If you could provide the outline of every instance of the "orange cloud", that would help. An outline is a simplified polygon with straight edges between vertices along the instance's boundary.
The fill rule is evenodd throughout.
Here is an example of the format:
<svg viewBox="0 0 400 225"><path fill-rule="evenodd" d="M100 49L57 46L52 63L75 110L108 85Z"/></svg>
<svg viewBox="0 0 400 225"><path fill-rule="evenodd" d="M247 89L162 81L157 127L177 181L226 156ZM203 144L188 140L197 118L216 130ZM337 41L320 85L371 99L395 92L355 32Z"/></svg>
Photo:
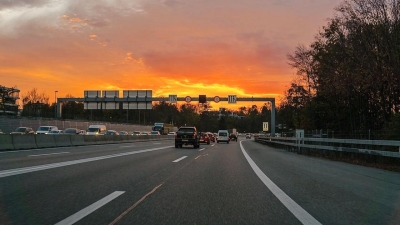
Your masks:
<svg viewBox="0 0 400 225"><path fill-rule="evenodd" d="M29 1L30 7L21 8L16 1L8 1L12 10L0 8L1 19L0 24L0 67L1 85L12 86L17 85L23 94L35 87L53 96L54 91L58 89L58 96L72 95L78 97L83 96L83 90L97 90L114 89L121 90L152 89L154 96L167 96L171 94L197 96L204 93L208 96L218 96L236 95L240 97L280 97L289 84L294 73L286 62L286 54L292 52L298 43L308 44L337 0L328 0L299 2L293 1L261 1L234 2L225 0L216 2L167 0L163 1L139 1L123 0L114 2L105 0L91 1L70 0L72 1L57 1L50 5L40 1Z"/></svg>

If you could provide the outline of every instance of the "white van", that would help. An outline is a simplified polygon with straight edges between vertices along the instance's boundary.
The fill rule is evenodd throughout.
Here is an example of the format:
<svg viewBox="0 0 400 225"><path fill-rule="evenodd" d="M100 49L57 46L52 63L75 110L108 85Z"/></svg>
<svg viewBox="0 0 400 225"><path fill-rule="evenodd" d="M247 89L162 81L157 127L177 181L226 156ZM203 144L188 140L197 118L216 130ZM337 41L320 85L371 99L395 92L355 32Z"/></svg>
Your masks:
<svg viewBox="0 0 400 225"><path fill-rule="evenodd" d="M228 145L230 140L229 138L229 134L228 130L219 130L218 132L218 136L217 143L222 142L226 142Z"/></svg>
<svg viewBox="0 0 400 225"><path fill-rule="evenodd" d="M106 129L107 130L105 125L90 125L87 131L86 135L103 135L106 133Z"/></svg>
<svg viewBox="0 0 400 225"><path fill-rule="evenodd" d="M54 126L41 126L37 129L36 134L47 134L51 131L58 130L58 127Z"/></svg>

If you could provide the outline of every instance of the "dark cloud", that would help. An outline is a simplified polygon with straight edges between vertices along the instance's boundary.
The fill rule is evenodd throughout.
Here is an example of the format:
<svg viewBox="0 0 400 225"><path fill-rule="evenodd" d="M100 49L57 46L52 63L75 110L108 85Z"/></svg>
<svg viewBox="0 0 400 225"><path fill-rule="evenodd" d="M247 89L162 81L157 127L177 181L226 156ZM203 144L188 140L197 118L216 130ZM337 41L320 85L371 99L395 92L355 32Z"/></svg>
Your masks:
<svg viewBox="0 0 400 225"><path fill-rule="evenodd" d="M34 7L43 5L48 3L52 1L50 0L1 0L0 3L0 9L10 8L19 7Z"/></svg>

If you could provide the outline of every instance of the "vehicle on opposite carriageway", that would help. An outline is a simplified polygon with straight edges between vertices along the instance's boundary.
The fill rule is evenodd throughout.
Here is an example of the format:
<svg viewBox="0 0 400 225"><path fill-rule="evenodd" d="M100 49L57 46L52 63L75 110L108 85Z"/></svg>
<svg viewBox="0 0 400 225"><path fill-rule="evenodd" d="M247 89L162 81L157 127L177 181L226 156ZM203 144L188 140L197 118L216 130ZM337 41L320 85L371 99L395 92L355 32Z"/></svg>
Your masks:
<svg viewBox="0 0 400 225"><path fill-rule="evenodd" d="M15 131L10 133L11 134L35 134L35 132L32 128L28 127L18 127Z"/></svg>
<svg viewBox="0 0 400 225"><path fill-rule="evenodd" d="M150 135L161 135L159 131L152 131L151 130Z"/></svg>
<svg viewBox="0 0 400 225"><path fill-rule="evenodd" d="M36 134L48 134L49 132L58 130L58 127L56 126L41 126L37 129Z"/></svg>
<svg viewBox="0 0 400 225"><path fill-rule="evenodd" d="M107 129L105 125L90 125L88 129L86 134L89 135L104 135L106 133Z"/></svg>
<svg viewBox="0 0 400 225"><path fill-rule="evenodd" d="M81 135L82 133L80 129L76 128L68 128L64 130L63 133L63 134L76 135Z"/></svg>

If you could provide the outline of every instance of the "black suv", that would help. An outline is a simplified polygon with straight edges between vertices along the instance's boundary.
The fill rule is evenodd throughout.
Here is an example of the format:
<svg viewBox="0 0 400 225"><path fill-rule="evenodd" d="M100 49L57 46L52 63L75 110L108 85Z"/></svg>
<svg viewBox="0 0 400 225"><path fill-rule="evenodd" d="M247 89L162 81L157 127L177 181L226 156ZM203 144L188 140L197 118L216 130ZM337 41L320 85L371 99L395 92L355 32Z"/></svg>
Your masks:
<svg viewBox="0 0 400 225"><path fill-rule="evenodd" d="M237 135L233 133L231 133L229 137L231 141L237 141Z"/></svg>
<svg viewBox="0 0 400 225"><path fill-rule="evenodd" d="M198 134L196 127L180 127L175 136L175 148L178 148L183 146L184 145L193 145L194 148L199 148L200 144L200 137Z"/></svg>

